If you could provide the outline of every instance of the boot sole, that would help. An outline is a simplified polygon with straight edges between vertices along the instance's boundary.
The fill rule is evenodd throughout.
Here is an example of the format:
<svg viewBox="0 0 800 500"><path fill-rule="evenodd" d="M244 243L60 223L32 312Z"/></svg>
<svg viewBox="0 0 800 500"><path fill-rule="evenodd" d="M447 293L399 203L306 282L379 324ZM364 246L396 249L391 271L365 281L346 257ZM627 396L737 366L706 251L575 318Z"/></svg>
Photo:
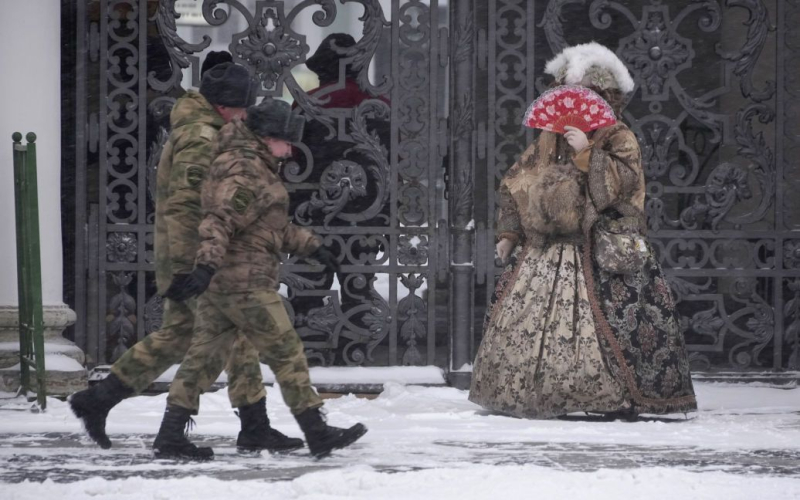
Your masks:
<svg viewBox="0 0 800 500"><path fill-rule="evenodd" d="M237 453L244 455L260 455L261 451L266 451L272 455L282 455L289 454L293 452L301 449L305 447L305 445L295 447L280 449L274 449L255 447L249 447L237 446Z"/></svg>
<svg viewBox="0 0 800 500"><path fill-rule="evenodd" d="M354 443L366 434L368 430L365 426L359 424L359 426L350 433L346 433L345 436L347 439L328 449L320 451L316 453L312 452L312 456L317 459L321 459L330 455L334 450L346 448Z"/></svg>
<svg viewBox="0 0 800 500"><path fill-rule="evenodd" d="M200 462L213 461L215 456L204 457L192 456L187 455L156 452L154 450L154 458L161 460L172 460L186 462Z"/></svg>

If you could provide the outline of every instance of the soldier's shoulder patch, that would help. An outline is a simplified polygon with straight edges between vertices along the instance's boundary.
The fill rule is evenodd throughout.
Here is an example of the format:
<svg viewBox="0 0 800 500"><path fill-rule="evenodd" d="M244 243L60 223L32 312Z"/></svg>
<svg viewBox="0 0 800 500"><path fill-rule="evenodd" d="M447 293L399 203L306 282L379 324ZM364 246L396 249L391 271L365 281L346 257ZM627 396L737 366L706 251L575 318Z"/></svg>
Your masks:
<svg viewBox="0 0 800 500"><path fill-rule="evenodd" d="M253 201L255 197L252 191L241 187L236 190L232 199L233 208L236 212L240 214L244 214Z"/></svg>
<svg viewBox="0 0 800 500"><path fill-rule="evenodd" d="M212 127L206 125L201 128L199 136L204 139L211 141L215 139L217 134L217 130Z"/></svg>
<svg viewBox="0 0 800 500"><path fill-rule="evenodd" d="M191 187L197 187L201 184L205 177L205 171L201 166L193 165L186 168L186 180L187 184Z"/></svg>

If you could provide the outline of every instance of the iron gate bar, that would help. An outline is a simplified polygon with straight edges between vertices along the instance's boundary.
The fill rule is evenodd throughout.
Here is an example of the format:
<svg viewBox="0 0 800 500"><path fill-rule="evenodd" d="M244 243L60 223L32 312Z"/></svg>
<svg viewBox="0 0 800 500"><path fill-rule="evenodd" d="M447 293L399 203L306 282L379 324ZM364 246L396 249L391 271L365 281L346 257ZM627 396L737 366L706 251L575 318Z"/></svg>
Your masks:
<svg viewBox="0 0 800 500"><path fill-rule="evenodd" d="M75 221L74 256L74 276L75 282L74 309L76 313L75 334L74 342L83 349L88 364L93 364L97 358L95 353L89 346L89 337L87 301L87 274L89 267L87 242L88 244L87 203L86 195L87 181L87 116L86 101L87 97L86 76L86 64L87 56L86 41L88 33L86 22L86 2L82 0L76 4L76 47L75 59L76 63L75 74L75 151L75 204L74 213Z"/></svg>
<svg viewBox="0 0 800 500"><path fill-rule="evenodd" d="M502 174L533 139L533 131L520 126L522 112L535 97L534 42L539 32L535 21L536 5L534 0L489 0L488 15L483 18L487 24L487 63L488 95L487 106L483 111L484 122L479 125L479 131L486 134L485 147L477 156L485 160L486 175L484 184L486 203L482 208L482 217L487 231L483 235L487 262L483 267L488 290L484 307L488 306L494 284L502 269L495 265L495 218L497 202L495 188ZM515 89L505 83L513 77L508 70L501 73L497 71L501 64L508 69L511 65L510 58L519 66L515 70L526 75L521 87ZM507 17L501 25L502 15L510 12L519 12L519 20L515 25ZM512 154L502 152L507 146L512 146ZM505 113L506 123L498 122ZM515 103L519 106L509 107L509 103ZM520 39L514 44L515 37Z"/></svg>
<svg viewBox="0 0 800 500"><path fill-rule="evenodd" d="M472 137L474 128L474 72L475 58L474 43L475 33L474 6L472 1L462 0L452 6L451 26L454 30L450 43L451 67L450 120L449 207L449 227L452 238L450 264L450 305L449 337L450 341L449 382L456 387L465 388L469 385L470 372L461 372L463 366L471 365L474 334L473 288L475 280L474 251L474 158Z"/></svg>
<svg viewBox="0 0 800 500"><path fill-rule="evenodd" d="M436 188L443 159L445 155L446 146L441 143L442 139L441 128L445 120L440 114L440 103L439 99L442 95L442 91L439 85L439 70L447 67L447 62L440 58L439 48L443 48L444 52L441 56L446 56L446 46L439 45L447 39L447 29L439 27L439 16L440 12L438 0L431 0L429 7L431 14L430 28L431 32L430 53L429 51L430 81L428 87L430 103L429 153L428 164L428 197L429 211L427 223L428 229L428 241L432 243L433 251L429 252L426 277L428 289L427 326L427 355L426 364L434 365L435 351L435 334L436 324L435 320L436 306L436 271L438 263L439 254L436 250L437 237L436 226L439 219L436 195ZM415 290L409 292L414 294Z"/></svg>
<svg viewBox="0 0 800 500"><path fill-rule="evenodd" d="M776 122L775 146L775 164L777 184L775 190L775 230L782 232L786 227L783 214L783 191L782 184L784 166L783 155L783 136L784 112L780 103L785 102L782 58L784 47L784 30L778 29L776 33L776 71L777 75L776 96L776 107L778 111L775 118ZM774 328L776 335L775 342L775 349L773 356L773 366L779 370L783 368L784 318L783 279L779 278L774 281L774 302L776 311ZM784 240L779 233L775 247L776 257L776 263L782 263ZM784 19L785 2L777 1L776 12L778 24ZM782 268L782 264L777 264Z"/></svg>
<svg viewBox="0 0 800 500"><path fill-rule="evenodd" d="M797 127L796 113L797 107L798 82L800 82L800 67L797 63L800 47L797 43L799 30L796 21L800 15L800 5L780 3L778 13L778 19L783 21L783 30L779 29L777 49L779 55L777 67L779 87L778 92L779 102L787 104L779 108L782 112L778 113L777 156L780 186L777 202L781 221L781 228L787 232L787 237L793 233L788 232L792 226L787 222L784 210L788 207L788 200L784 195L784 190L792 189L790 183L784 182L792 179L787 169L786 157L794 158L795 176L800 162L797 157L787 153L793 141L796 146L800 137L800 132L796 127L792 135L792 122ZM789 360L794 363L793 369L800 369L800 308L794 313L794 320L790 326L793 330L793 352ZM795 280L795 296L784 304L784 314L781 319L781 330L785 332L784 322L790 315L790 306L800 300L800 284ZM794 41L792 45L787 40L787 31L794 32ZM800 188L799 178L794 178L794 189ZM783 262L783 245L781 245L778 254ZM799 212L795 204L795 215ZM783 299L783 289L779 298ZM790 109L793 104L795 113ZM790 286L788 279L785 286ZM790 91L793 87L794 97ZM794 52L794 59L790 56ZM791 136L794 140L788 140ZM800 229L795 225L794 229Z"/></svg>
<svg viewBox="0 0 800 500"><path fill-rule="evenodd" d="M148 96L147 86L148 64L147 58L148 4L145 0L138 5L138 93L138 152L136 165L138 172L137 194L138 206L138 221L141 225L134 234L137 234L138 255L142 256L140 261L147 262L146 256L147 230L142 227L146 221L147 211L147 158L146 113L148 106L147 100ZM145 307L147 303L146 294L146 275L144 270L139 269L135 271L137 288L137 303L143 306L137 308L136 343L145 337Z"/></svg>
<svg viewBox="0 0 800 500"><path fill-rule="evenodd" d="M107 71L108 57L108 8L109 2L100 0L100 55L99 59L100 79L99 84L100 88L98 113L99 117L99 170L98 203L99 207L98 216L98 245L97 249L98 257L98 302L97 312L99 316L97 324L98 328L98 363L104 364L110 362L107 358L107 324L105 318L107 311L107 277L105 269L107 259L106 254L105 240L107 228L107 159L108 137L107 131L108 89Z"/></svg>
<svg viewBox="0 0 800 500"><path fill-rule="evenodd" d="M390 218L389 225L392 230L391 241L389 248L389 263L397 262L398 254L397 250L399 242L396 235L399 220L398 213L398 179L399 139L399 114L393 110L391 114L390 153L391 174L389 178L390 188ZM391 49L392 53L391 58L392 63L391 68L393 82L400 82L400 73L398 64L400 53L400 7L398 1L392 1ZM398 332L397 321L391 321L389 325L389 365L396 365L398 358L397 336ZM397 275L389 272L389 311L397 311L398 298L397 293ZM400 86L395 83L391 90L391 103L400 103Z"/></svg>

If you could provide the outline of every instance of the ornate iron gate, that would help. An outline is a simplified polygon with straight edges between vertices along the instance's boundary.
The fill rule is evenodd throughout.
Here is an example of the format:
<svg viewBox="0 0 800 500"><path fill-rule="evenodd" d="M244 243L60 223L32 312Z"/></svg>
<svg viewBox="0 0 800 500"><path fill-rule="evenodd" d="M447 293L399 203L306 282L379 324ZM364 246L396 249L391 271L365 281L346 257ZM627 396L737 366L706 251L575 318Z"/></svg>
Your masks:
<svg viewBox="0 0 800 500"><path fill-rule="evenodd" d="M800 186L799 38L800 3L796 0L496 0L480 1L356 0L203 0L207 37L180 36L175 4L200 5L190 0L78 0L77 5L75 267L76 338L92 364L108 363L160 324L161 304L153 285L153 172L168 130L168 113L185 85L198 86L201 60L218 41L261 79L261 96L289 95L308 118L309 132L283 174L295 202L291 209L296 223L313 227L339 252L344 272L332 282L303 261L288 259L282 279L286 301L312 361L324 365L391 365L438 364L467 379L488 294L499 272L494 259L495 186L533 134L519 126L522 112L546 83L541 78L545 61L564 46L594 39L614 48L631 69L639 85L625 116L642 143L648 180L650 230L675 291L696 369L797 369L800 322L800 203L794 193ZM331 33L349 15L354 45L338 45L331 54L342 59L332 85L312 90L301 80L312 33ZM358 99L337 103L336 91L350 89Z"/></svg>
<svg viewBox="0 0 800 500"><path fill-rule="evenodd" d="M295 223L314 227L338 253L343 265L339 288L309 264L290 258L282 275L288 307L313 363L353 365L442 364L436 357L436 273L440 262L438 221L443 217L444 102L446 46L438 2L358 0L268 1L203 1L202 10L212 36L190 41L179 35L175 0L82 0L78 6L77 167L76 307L80 320L75 333L93 364L113 362L128 347L160 326L161 304L153 286L153 176L168 129L168 113L182 89L183 72L191 74L191 86L198 86L201 58L213 42L213 33L227 33L224 45L238 63L248 66L260 81L260 96L282 96L285 88L310 122L303 143L282 174L296 202L292 208ZM305 33L299 30L327 30L349 3L362 6L352 46L338 46L330 53L343 61L331 82L307 93L294 74L310 55ZM347 93L345 103L337 102L337 89ZM440 341L440 351L446 359L446 343Z"/></svg>
<svg viewBox="0 0 800 500"><path fill-rule="evenodd" d="M634 74L638 87L624 115L642 144L647 180L649 229L676 296L695 370L766 370L799 369L798 334L800 327L800 208L796 194L800 179L798 111L797 94L800 90L798 55L800 2L777 0L712 0L702 1L620 0L492 0L478 7L477 19L485 19L479 40L487 49L478 56L479 95L489 95L478 107L478 185L494 188L507 167L532 137L518 125L526 106L545 84L541 78L545 61L566 46L596 40L614 49ZM478 273L492 283L499 270L491 264L495 199L493 189L488 189L476 215L478 229Z"/></svg>

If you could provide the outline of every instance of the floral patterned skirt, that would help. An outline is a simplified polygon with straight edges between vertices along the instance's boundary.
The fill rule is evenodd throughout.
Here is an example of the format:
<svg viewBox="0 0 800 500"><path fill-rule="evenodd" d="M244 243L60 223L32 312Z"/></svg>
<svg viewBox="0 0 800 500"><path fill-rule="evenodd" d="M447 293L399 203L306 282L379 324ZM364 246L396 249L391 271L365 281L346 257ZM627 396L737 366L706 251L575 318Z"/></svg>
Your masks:
<svg viewBox="0 0 800 500"><path fill-rule="evenodd" d="M683 336L677 322L669 286L653 254L640 273L628 276L611 274L594 267L584 267L583 262L592 262L589 247L560 243L543 248L525 248L518 251L498 283L474 365L470 400L488 409L526 418L549 418L573 412L611 412L630 409L638 413L665 413L690 411L697 408Z"/></svg>
<svg viewBox="0 0 800 500"><path fill-rule="evenodd" d="M640 272L630 275L611 274L598 268L586 270L586 279L594 293L591 301L599 338L612 373L623 384L636 412L661 414L696 410L697 406L684 339L676 314L671 290L651 247L650 256ZM584 247L584 259L589 258L588 250Z"/></svg>
<svg viewBox="0 0 800 500"><path fill-rule="evenodd" d="M518 255L519 262L498 289L499 297L494 307L474 364L470 400L488 409L524 418L550 418L573 412L612 412L630 408L625 389L612 373L604 358L604 352L597 335L579 247L564 242L544 248L524 248Z"/></svg>

